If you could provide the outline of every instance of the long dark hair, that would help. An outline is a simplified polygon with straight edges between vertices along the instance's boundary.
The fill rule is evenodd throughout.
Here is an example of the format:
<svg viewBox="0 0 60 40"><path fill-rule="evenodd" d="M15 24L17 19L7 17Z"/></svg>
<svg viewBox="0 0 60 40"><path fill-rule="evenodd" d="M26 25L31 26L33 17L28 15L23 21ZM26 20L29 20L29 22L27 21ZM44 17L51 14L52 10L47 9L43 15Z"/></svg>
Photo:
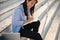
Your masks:
<svg viewBox="0 0 60 40"><path fill-rule="evenodd" d="M23 4L24 12L27 17L28 17L27 5L27 4L26 0L25 1ZM30 10L31 16L33 12L34 14L34 10L35 4L31 9L30 7ZM28 1L32 1L30 0L28 0ZM36 4L37 2L37 0L36 0Z"/></svg>

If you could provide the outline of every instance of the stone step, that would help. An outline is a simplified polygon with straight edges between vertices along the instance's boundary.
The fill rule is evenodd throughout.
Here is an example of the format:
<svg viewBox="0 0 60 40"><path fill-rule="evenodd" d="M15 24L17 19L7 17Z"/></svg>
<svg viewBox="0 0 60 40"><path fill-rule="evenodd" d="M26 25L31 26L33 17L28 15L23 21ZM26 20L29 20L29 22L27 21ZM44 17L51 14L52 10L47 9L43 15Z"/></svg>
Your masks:
<svg viewBox="0 0 60 40"><path fill-rule="evenodd" d="M5 33L1 35L4 37L4 40L20 40L20 33Z"/></svg>
<svg viewBox="0 0 60 40"><path fill-rule="evenodd" d="M14 1L10 0L8 1L7 2L0 5L0 15L1 15L8 11L9 10L10 10L16 7L22 3L24 2L24 0L20 0L16 1L18 0L12 0Z"/></svg>
<svg viewBox="0 0 60 40"><path fill-rule="evenodd" d="M59 28L59 23L60 23L58 19L57 20L57 16L56 15L50 27L49 31L48 31L46 36L44 40L55 40L56 39L56 35Z"/></svg>
<svg viewBox="0 0 60 40"><path fill-rule="evenodd" d="M6 19L2 22L0 22L0 32L2 32L6 27L7 29L8 25L11 25L11 20L12 16L10 16L10 17Z"/></svg>
<svg viewBox="0 0 60 40"><path fill-rule="evenodd" d="M48 13L47 21L46 22L43 30L45 31L42 32L42 36L44 39L51 25L54 18L56 14L56 12L59 6L59 2L57 1L53 6Z"/></svg>

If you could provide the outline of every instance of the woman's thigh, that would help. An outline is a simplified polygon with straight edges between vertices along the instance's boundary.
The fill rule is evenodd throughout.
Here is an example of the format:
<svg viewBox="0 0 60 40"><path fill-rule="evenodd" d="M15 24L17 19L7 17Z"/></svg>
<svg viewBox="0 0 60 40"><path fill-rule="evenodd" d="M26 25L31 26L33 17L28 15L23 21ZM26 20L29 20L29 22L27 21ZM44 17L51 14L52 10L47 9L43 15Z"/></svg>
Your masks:
<svg viewBox="0 0 60 40"><path fill-rule="evenodd" d="M37 22L33 22L23 26L25 29L29 29L29 30L33 28L39 27L40 23L40 21L35 21Z"/></svg>

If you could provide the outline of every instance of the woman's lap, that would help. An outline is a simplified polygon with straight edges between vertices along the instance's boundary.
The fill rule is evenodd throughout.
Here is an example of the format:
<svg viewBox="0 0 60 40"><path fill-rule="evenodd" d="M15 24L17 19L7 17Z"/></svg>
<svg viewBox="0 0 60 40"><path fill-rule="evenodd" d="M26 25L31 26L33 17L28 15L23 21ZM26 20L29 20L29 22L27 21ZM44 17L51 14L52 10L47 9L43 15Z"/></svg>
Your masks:
<svg viewBox="0 0 60 40"><path fill-rule="evenodd" d="M29 29L29 30L36 27L39 27L40 23L40 21L35 21L37 22L33 22L23 26L25 29Z"/></svg>
<svg viewBox="0 0 60 40"><path fill-rule="evenodd" d="M35 22L28 24L24 26L23 25L24 29L21 28L20 31L19 31L21 36L23 37L32 38L30 39L35 39L35 38L40 36L41 37L39 33L37 32L39 27L40 23L38 20L37 22ZM32 29L32 27L34 31L29 30ZM34 26L35 26L35 27L34 28ZM35 29L37 30L34 30Z"/></svg>

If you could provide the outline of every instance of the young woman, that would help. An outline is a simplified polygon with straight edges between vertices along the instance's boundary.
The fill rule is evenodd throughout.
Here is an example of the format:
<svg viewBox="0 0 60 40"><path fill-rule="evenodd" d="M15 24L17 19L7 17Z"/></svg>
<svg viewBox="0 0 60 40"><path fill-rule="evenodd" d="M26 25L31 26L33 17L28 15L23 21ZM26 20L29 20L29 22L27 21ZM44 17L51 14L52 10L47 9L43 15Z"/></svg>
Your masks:
<svg viewBox="0 0 60 40"><path fill-rule="evenodd" d="M42 40L41 36L38 32L39 24L40 26L40 21L36 21L31 23L29 23L25 25L24 24L33 20L33 16L35 4L37 3L37 0L25 0L25 2L20 5L15 9L12 19L12 29L14 33L19 32L22 37L25 37L30 38L36 40ZM30 30L33 29L33 31Z"/></svg>

